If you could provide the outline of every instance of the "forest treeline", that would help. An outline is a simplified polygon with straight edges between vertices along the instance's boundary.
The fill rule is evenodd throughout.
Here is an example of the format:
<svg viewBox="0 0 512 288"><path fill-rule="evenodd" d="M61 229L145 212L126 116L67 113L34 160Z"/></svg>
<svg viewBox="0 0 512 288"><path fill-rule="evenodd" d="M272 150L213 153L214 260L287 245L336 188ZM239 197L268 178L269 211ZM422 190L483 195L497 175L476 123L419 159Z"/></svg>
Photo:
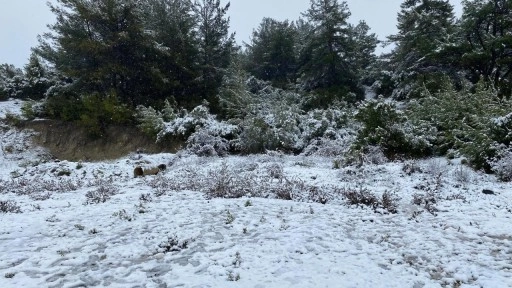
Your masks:
<svg viewBox="0 0 512 288"><path fill-rule="evenodd" d="M452 4L444 0L405 0L397 16L397 32L381 43L365 22L350 24L350 11L346 2L335 0L312 0L299 19L281 21L265 17L253 31L250 42L238 47L229 31L228 4L222 5L219 0L59 0L49 6L57 21L49 26L50 32L41 36L26 66L22 70L5 63L0 68L0 99L14 98L40 100L25 110L28 116L53 118L77 122L90 128L92 134L99 135L105 126L114 123L132 123L161 138L165 133L180 134L192 143L211 137L221 141L209 148L218 151L255 152L273 148L298 153L306 151L313 141L349 139L339 131L353 120L358 122L356 147L361 151L371 146L380 146L388 157L396 155L421 156L436 154L464 153L472 163L490 170L489 159L504 159L512 137L509 99L512 91L512 0L464 0L462 15L456 19ZM211 120L223 124L202 136L197 133ZM382 44L393 45L391 52L379 56L375 55L376 46ZM367 95L377 95L379 99L367 100Z"/></svg>

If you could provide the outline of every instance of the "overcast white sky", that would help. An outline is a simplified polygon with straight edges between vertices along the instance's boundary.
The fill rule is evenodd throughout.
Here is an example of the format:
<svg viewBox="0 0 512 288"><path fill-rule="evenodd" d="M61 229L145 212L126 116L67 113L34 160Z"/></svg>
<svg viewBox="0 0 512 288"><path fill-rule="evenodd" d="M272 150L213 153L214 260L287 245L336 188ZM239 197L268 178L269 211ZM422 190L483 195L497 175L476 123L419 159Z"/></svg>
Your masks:
<svg viewBox="0 0 512 288"><path fill-rule="evenodd" d="M30 54L30 48L37 45L37 35L47 32L46 25L54 22L54 17L49 10L45 0L0 0L0 64L9 63L21 68L25 65ZM232 31L236 31L236 38L238 43L242 45L242 41L249 42L252 31L257 28L263 17L269 17L279 20L297 20L309 7L310 0L231 0L231 6L229 11ZM402 0L346 0L352 15L349 22L356 23L360 20L365 20L372 30L382 41L386 36L396 32L396 17ZM457 15L460 15L461 8L460 0L449 0L455 6ZM221 0L226 4L228 0Z"/></svg>

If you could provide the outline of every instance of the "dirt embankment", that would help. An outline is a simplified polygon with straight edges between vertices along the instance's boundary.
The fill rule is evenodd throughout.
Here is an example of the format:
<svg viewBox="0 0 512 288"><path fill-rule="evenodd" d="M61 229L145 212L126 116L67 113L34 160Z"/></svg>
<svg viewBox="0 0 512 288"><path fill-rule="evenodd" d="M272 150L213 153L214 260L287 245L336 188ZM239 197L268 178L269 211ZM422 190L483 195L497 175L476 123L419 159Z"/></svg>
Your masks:
<svg viewBox="0 0 512 288"><path fill-rule="evenodd" d="M154 139L146 135L135 127L119 126L112 126L106 129L105 134L100 139L93 139L88 136L85 129L73 123L50 120L40 120L22 123L22 128L28 129L32 129L38 133L34 138L34 144L44 147L55 157L62 160L77 161L97 161L114 159L139 151L147 153L176 152L184 142L181 141L165 141L165 143L155 143Z"/></svg>

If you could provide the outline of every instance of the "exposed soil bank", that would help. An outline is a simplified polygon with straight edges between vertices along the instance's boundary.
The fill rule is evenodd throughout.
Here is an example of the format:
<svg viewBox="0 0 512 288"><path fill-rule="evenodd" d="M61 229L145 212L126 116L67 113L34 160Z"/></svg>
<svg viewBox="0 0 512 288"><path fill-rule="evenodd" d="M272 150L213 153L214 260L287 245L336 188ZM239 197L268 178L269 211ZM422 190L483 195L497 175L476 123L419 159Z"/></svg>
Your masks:
<svg viewBox="0 0 512 288"><path fill-rule="evenodd" d="M165 143L155 143L154 139L146 135L135 127L119 126L112 126L107 128L104 135L98 139L93 139L88 136L85 129L73 123L50 120L39 120L21 123L21 128L32 129L38 133L34 138L34 144L39 145L47 149L55 157L62 160L77 161L99 161L119 158L126 155L140 151L147 153L176 152L184 142L180 141L165 141Z"/></svg>

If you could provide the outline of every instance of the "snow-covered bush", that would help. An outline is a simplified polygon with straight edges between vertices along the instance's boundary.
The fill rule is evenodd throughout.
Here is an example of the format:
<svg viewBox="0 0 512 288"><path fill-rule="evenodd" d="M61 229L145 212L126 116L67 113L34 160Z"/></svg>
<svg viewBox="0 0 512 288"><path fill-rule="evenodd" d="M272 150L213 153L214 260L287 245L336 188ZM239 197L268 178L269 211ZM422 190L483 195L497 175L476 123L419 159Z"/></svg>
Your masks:
<svg viewBox="0 0 512 288"><path fill-rule="evenodd" d="M492 170L501 181L512 181L512 147L507 147L501 144L497 149L497 155L488 161L489 165L490 165Z"/></svg>
<svg viewBox="0 0 512 288"><path fill-rule="evenodd" d="M22 212L20 207L17 203L17 202L10 200L0 200L0 212L3 213L20 213Z"/></svg>
<svg viewBox="0 0 512 288"><path fill-rule="evenodd" d="M201 127L205 126L207 123L216 121L215 117L209 113L209 108L205 105L199 105L189 112L185 110L180 111L180 115L174 118L169 121L164 121L163 127L157 136L157 141L163 139L166 135L181 136L186 138L196 131Z"/></svg>
<svg viewBox="0 0 512 288"><path fill-rule="evenodd" d="M422 123L435 129L434 151L439 154L448 154L451 150L455 154L461 154L466 157L472 166L478 169L483 168L490 172L488 161L496 155L496 143L509 145L511 137L510 131L512 127L506 115L512 110L512 104L510 100L499 99L494 89L486 87L483 83L479 83L474 93L467 88L457 92L452 88L445 91L433 94L426 90L424 92L424 97L412 103L408 109L408 116L412 123Z"/></svg>
<svg viewBox="0 0 512 288"><path fill-rule="evenodd" d="M238 143L237 139L239 132L238 126L226 123L227 122L215 122L208 122L205 126L199 128L187 138L187 149L195 154L199 156L224 156L233 151L238 151Z"/></svg>
<svg viewBox="0 0 512 288"><path fill-rule="evenodd" d="M140 105L136 108L136 114L135 116L139 123L137 126L145 133L151 136L155 136L163 129L164 125L163 116L162 118L162 113L158 111L151 107L147 107Z"/></svg>
<svg viewBox="0 0 512 288"><path fill-rule="evenodd" d="M403 112L397 108L394 102L378 100L369 100L361 106L355 116L355 119L362 123L363 128L359 130L355 147L356 150L364 150L364 146L380 146L387 157L394 157L395 155L418 156L430 155L432 148L431 142L433 139L434 131L426 126L414 126Z"/></svg>

